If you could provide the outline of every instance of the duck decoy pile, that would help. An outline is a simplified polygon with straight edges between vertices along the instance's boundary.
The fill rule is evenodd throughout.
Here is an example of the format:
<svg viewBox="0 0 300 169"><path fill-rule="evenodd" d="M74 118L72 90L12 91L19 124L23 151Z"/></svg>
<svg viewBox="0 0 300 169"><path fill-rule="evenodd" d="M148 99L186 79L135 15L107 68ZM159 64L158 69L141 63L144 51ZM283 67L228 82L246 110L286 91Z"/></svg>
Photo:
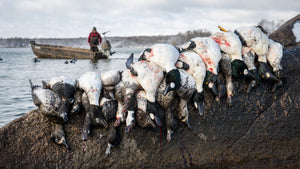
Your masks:
<svg viewBox="0 0 300 169"><path fill-rule="evenodd" d="M196 37L178 47L168 44L155 44L150 48L144 49L140 55L138 61L134 63L133 54L126 60L126 70L112 70L105 72L86 72L77 79L68 79L64 76L54 77L48 82L43 81L42 86L33 85L30 79L33 101L43 115L49 117L55 123L55 128L51 135L51 139L57 144L68 147L63 127L68 121L68 115L84 112L85 116L83 120L81 139L86 141L93 127L103 127L110 130L106 154L110 153L111 147L118 145L120 141L119 127L121 123L125 123L125 133L130 132L136 124L142 127L162 127L164 123L167 130L167 141L171 142L172 135L175 131L176 125L181 122L190 128L188 104L190 99L201 117L204 113L204 87L219 99L223 96L218 86L218 74L223 74L226 80L227 103L231 106L234 90L233 79L246 78L251 81L246 92L250 92L263 80L273 81L273 92L282 85L283 73L280 64L282 58L283 48L281 44L271 40L261 27L249 26L251 27L242 27L232 32L221 28L221 32L215 33L209 37ZM163 109L165 122L163 122L159 109Z"/></svg>

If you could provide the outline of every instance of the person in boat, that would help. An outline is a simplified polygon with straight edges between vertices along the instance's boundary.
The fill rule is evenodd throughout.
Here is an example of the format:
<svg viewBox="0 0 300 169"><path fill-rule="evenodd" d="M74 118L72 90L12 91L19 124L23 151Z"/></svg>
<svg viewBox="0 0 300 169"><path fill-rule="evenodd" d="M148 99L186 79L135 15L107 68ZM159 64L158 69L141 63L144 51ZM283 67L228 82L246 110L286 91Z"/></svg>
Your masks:
<svg viewBox="0 0 300 169"><path fill-rule="evenodd" d="M101 35L98 33L96 27L93 27L92 31L89 35L88 40L88 42L90 46L90 50L94 52L98 52L99 50L97 46L101 46L100 45L102 41Z"/></svg>

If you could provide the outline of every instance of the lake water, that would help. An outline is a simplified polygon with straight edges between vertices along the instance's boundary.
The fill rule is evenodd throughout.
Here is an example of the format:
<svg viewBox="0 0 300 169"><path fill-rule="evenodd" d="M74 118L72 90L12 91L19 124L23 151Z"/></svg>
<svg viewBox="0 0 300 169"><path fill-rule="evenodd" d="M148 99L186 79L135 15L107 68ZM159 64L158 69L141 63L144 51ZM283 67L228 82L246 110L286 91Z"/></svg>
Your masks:
<svg viewBox="0 0 300 169"><path fill-rule="evenodd" d="M41 61L36 63L32 61L35 56L30 48L0 48L0 58L4 59L0 61L0 127L36 108L32 101L30 83L29 85L28 79L32 79L33 83L41 85L41 80L49 81L51 78L63 75L69 78L78 79L84 72L93 71L101 72L114 69L120 70L124 70L126 60L132 52L135 54L136 60L143 49L141 48L126 48L112 49L117 52L107 60L99 60L98 62L94 63L89 60L79 60L74 64L70 63L65 65L66 60L54 59L40 59Z"/></svg>

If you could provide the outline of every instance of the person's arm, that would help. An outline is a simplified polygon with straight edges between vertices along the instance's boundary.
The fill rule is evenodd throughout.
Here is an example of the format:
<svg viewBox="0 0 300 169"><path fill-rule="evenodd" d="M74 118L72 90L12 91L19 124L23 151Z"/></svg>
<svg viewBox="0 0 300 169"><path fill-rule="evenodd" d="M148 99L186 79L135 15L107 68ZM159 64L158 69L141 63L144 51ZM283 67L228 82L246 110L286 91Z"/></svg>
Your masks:
<svg viewBox="0 0 300 169"><path fill-rule="evenodd" d="M99 38L99 46L102 42L102 38L100 34L98 34Z"/></svg>
<svg viewBox="0 0 300 169"><path fill-rule="evenodd" d="M88 37L88 43L90 46L90 42L91 32Z"/></svg>

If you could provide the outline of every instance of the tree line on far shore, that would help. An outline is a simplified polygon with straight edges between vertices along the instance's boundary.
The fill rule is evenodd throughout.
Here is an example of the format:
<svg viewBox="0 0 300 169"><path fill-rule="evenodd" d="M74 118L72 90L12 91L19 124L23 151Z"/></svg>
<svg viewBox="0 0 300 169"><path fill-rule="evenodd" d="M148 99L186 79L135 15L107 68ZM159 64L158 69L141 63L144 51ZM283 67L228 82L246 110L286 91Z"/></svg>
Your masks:
<svg viewBox="0 0 300 169"><path fill-rule="evenodd" d="M155 43L167 43L175 45L180 45L195 37L207 37L211 35L211 31L199 29L197 30L193 30L187 31L183 33L179 33L175 35L170 35L148 36L141 36L119 37L107 37L111 44L115 48L138 47L148 47ZM73 47L88 48L87 37L81 37L79 38L31 38L0 38L0 48L23 48L30 47L30 41L34 41L39 44L46 44L53 45L68 46ZM283 20L277 21L263 19L257 24L262 26L266 29L268 33L270 33L277 29L284 22Z"/></svg>

